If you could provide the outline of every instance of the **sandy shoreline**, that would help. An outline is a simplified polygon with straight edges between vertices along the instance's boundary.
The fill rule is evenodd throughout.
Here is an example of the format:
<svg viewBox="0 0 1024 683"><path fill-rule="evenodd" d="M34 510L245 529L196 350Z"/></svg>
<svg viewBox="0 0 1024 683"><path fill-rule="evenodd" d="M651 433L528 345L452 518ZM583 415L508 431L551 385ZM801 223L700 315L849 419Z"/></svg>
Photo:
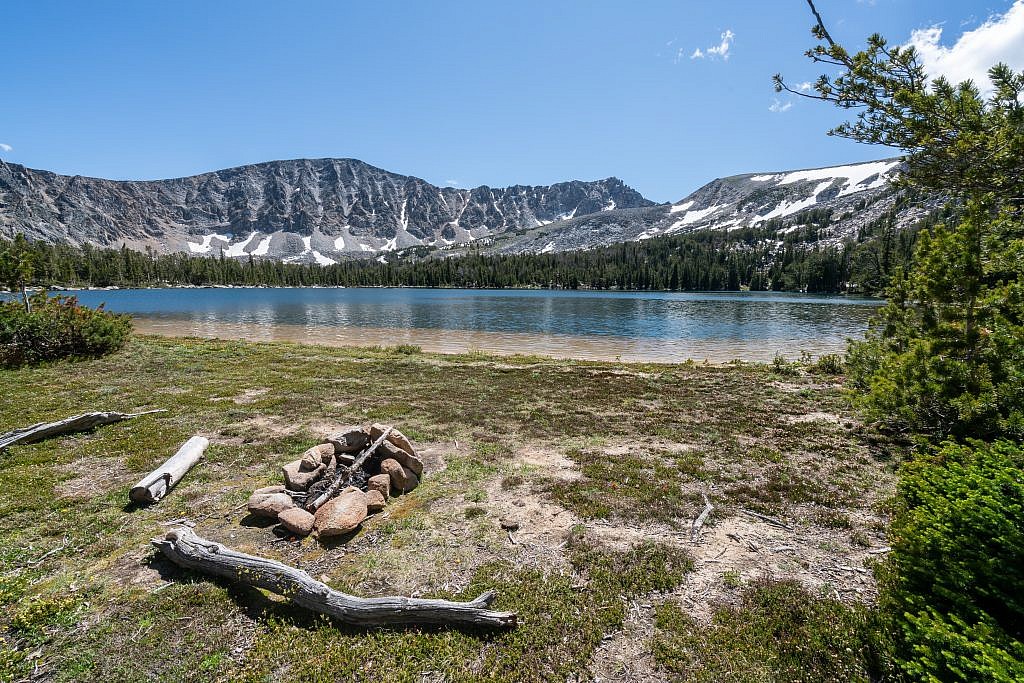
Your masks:
<svg viewBox="0 0 1024 683"><path fill-rule="evenodd" d="M790 359L797 359L803 350L816 355L841 352L845 349L845 342L832 343L804 340L797 346L781 344L774 346L761 340L686 340L605 336L583 336L411 328L309 326L293 324L271 324L184 320L135 317L133 321L137 331L142 334L172 337L191 336L212 339L229 339L261 342L280 341L339 347L407 344L419 346L423 351L450 354L478 351L499 355L540 355L563 359L656 363L676 363L690 360L720 364L735 360L750 362L770 362L777 352Z"/></svg>

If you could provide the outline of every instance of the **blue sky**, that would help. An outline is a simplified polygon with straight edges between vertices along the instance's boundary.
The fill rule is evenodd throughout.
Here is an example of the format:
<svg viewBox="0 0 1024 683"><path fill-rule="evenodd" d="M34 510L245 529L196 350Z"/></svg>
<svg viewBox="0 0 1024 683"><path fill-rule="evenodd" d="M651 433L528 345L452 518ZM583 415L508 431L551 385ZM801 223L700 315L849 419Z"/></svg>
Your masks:
<svg viewBox="0 0 1024 683"><path fill-rule="evenodd" d="M800 168L879 158L890 153L823 135L841 116L824 105L775 95L769 77L780 70L794 83L812 79L819 73L801 54L813 43L805 0L505 2L311 2L207 1L33 2L7 3L0 17L0 61L4 66L0 96L0 159L63 173L133 179L173 177L264 160L303 157L351 157L439 184L504 186L617 176L656 201L676 201L711 178L735 173ZM853 47L875 30L901 44L916 35L937 68L966 69L996 56L1024 69L1024 0L818 0L835 37Z"/></svg>

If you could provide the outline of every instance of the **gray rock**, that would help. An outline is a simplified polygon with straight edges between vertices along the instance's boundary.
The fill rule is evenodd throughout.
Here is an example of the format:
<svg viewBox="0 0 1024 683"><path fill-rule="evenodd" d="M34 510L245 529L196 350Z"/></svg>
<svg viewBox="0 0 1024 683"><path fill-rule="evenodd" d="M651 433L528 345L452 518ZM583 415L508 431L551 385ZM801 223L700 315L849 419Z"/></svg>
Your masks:
<svg viewBox="0 0 1024 683"><path fill-rule="evenodd" d="M381 492L377 490L368 490L366 493L366 501L369 514L373 514L384 510L386 506L386 500Z"/></svg>
<svg viewBox="0 0 1024 683"><path fill-rule="evenodd" d="M311 471L302 471L303 460L295 460L283 466L282 470L285 481L286 487L294 491L303 491L307 490L309 486L320 478L326 470L326 466L321 464Z"/></svg>
<svg viewBox="0 0 1024 683"><path fill-rule="evenodd" d="M247 505L248 511L255 515L271 519L277 519L279 514L283 511L288 509L294 507L294 503L289 495L285 493L254 493L249 499Z"/></svg>
<svg viewBox="0 0 1024 683"><path fill-rule="evenodd" d="M386 440L376 451L382 458L386 459L390 458L396 460L419 477L421 476L424 468L421 460L416 456Z"/></svg>
<svg viewBox="0 0 1024 683"><path fill-rule="evenodd" d="M288 530L296 534L303 535L308 535L312 531L314 523L314 515L298 507L292 507L280 512L277 518L280 524Z"/></svg>
<svg viewBox="0 0 1024 683"><path fill-rule="evenodd" d="M367 491L377 491L382 494L383 498L386 500L390 497L391 481L390 476L386 473L371 476L368 480L367 485Z"/></svg>
<svg viewBox="0 0 1024 683"><path fill-rule="evenodd" d="M370 438L368 433L358 426L354 426L345 428L327 437L328 441L333 444L336 454L350 454L357 453L370 445Z"/></svg>
<svg viewBox="0 0 1024 683"><path fill-rule="evenodd" d="M381 464L381 473L389 475L392 492L400 494L411 491L418 485L419 481L418 477L410 470L394 459L385 459Z"/></svg>
<svg viewBox="0 0 1024 683"><path fill-rule="evenodd" d="M346 534L357 528L368 515L368 509L365 493L354 487L349 487L336 497L328 501L315 512L314 527L320 536L327 537Z"/></svg>
<svg viewBox="0 0 1024 683"><path fill-rule="evenodd" d="M304 452L300 459L302 462L302 470L309 471L315 470L320 464L327 465L334 456L335 448L332 443L325 443L312 447Z"/></svg>

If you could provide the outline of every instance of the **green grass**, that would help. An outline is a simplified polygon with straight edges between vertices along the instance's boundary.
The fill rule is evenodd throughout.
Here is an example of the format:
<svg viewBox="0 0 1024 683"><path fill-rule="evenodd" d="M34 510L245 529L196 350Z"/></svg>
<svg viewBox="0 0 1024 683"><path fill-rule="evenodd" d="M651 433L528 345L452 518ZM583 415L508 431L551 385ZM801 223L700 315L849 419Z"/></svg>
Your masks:
<svg viewBox="0 0 1024 683"><path fill-rule="evenodd" d="M757 683L771 681L802 681L808 683L852 682L877 680L882 653L874 635L877 631L871 612L863 608L851 607L830 598L816 595L794 582L763 579L745 588L738 606L720 608L713 616L710 624L697 623L672 602L659 605L656 616L655 659L669 671L684 680L698 682Z"/></svg>
<svg viewBox="0 0 1024 683"><path fill-rule="evenodd" d="M122 352L101 359L0 372L0 431L92 410L168 409L163 413L37 444L12 447L0 460L0 682L25 677L37 666L50 680L374 680L561 680L585 674L602 639L624 627L626 600L673 602L664 596L678 587L693 564L674 544L649 542L617 549L576 531L535 560L513 545L497 522L509 500L521 498L564 507L582 523L605 522L640 527L655 522L685 529L708 491L722 516L741 505L777 514L797 514L804 504L829 509L886 495L888 444L828 422L794 422L788 418L815 412L849 413L843 392L810 376L781 376L762 366L639 365L464 354L447 357L408 347L347 349L186 339L135 338ZM414 492L392 501L385 516L371 519L345 547L325 550L314 541L273 545L268 530L243 524L245 499L254 488L279 481L281 464L298 456L324 428L374 420L393 421L418 444L433 443L442 458ZM442 629L355 630L306 613L266 593L184 573L154 557L147 541L165 531L161 521L192 518L199 532L236 548L292 563L359 595L401 593L468 598L493 587L499 593L497 608L519 611L523 626L508 633L490 633ZM213 439L203 461L158 506L126 508L128 487L196 432ZM548 468L517 461L523 449L557 453L577 463L576 477L559 478ZM849 536L840 512L821 519ZM671 672L677 660L661 659Z"/></svg>

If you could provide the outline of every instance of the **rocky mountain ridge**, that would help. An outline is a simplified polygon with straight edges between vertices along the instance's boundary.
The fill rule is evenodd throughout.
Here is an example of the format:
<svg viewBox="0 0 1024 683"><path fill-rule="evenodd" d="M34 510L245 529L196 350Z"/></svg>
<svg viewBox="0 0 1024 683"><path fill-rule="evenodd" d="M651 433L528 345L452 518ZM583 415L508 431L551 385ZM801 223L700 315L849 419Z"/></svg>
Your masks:
<svg viewBox="0 0 1024 683"><path fill-rule="evenodd" d="M893 182L901 163L896 159L816 169L739 175L716 179L674 204L655 204L616 178L594 181L573 181L547 186L480 187L469 189L435 186L418 178L391 173L352 158L264 162L172 180L116 181L61 175L0 161L0 237L22 232L32 239L198 254L270 258L326 264L353 257L389 258L388 254L419 245L459 254L470 246L492 253L543 253L574 250L699 230L776 226L781 233L819 209L831 216L825 240L854 236L861 227L898 205ZM910 224L928 212L924 206L898 206L900 224Z"/></svg>
<svg viewBox="0 0 1024 683"><path fill-rule="evenodd" d="M906 227L921 219L933 208L934 202L916 203L899 202L900 192L892 183L900 171L900 159L886 160L807 170L743 174L713 180L678 202L668 205L619 210L581 216L538 228L494 237L487 246L488 251L500 253L542 253L567 251L711 229L776 228L779 237L824 213L830 216L828 227L820 233L824 241L836 242L856 236L859 230L887 212L896 211L898 226Z"/></svg>
<svg viewBox="0 0 1024 683"><path fill-rule="evenodd" d="M344 257L374 255L420 245L439 247L470 242L512 231L537 227L579 215L654 204L616 178L589 182L573 181L547 186L478 187L473 189L435 186L418 178L391 173L354 159L304 159L261 163L176 179L149 181L118 181L55 174L0 161L0 237L22 232L31 239L108 246L149 247L161 252L267 257L327 264Z"/></svg>

